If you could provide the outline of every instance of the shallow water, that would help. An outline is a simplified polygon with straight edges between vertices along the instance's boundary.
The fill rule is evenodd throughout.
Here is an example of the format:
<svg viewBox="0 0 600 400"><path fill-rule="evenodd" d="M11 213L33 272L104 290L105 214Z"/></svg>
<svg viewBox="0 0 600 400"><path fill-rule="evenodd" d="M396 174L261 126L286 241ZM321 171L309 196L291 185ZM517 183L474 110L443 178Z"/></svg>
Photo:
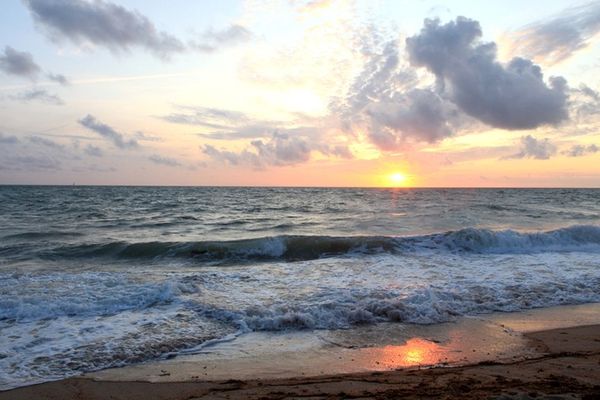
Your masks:
<svg viewBox="0 0 600 400"><path fill-rule="evenodd" d="M572 189L363 189L40 187L0 186L0 389L118 365L129 364L197 348L206 342L254 331L350 328L358 325L392 322L424 324L453 320L456 316L600 301L600 190Z"/></svg>

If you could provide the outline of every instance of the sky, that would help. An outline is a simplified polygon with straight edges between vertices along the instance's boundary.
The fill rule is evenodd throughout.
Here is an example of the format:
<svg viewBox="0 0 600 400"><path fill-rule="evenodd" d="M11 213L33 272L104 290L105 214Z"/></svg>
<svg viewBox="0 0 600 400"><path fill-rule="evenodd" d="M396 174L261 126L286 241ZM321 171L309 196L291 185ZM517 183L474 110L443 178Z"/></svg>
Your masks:
<svg viewBox="0 0 600 400"><path fill-rule="evenodd" d="M545 0L523 1L337 0L226 0L222 1L152 0L2 0L0 15L0 184L313 186L518 187L600 187L600 2Z"/></svg>

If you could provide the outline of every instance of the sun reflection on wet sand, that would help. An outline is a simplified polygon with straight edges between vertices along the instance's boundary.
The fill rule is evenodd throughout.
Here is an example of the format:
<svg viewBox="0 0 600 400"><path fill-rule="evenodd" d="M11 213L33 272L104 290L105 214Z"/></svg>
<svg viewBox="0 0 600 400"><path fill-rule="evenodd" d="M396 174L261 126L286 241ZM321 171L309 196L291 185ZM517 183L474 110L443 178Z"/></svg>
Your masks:
<svg viewBox="0 0 600 400"><path fill-rule="evenodd" d="M420 338L411 338L403 345L390 345L378 348L364 349L369 359L373 360L374 363L381 365L387 368L397 368L439 364L449 358L449 349L434 342Z"/></svg>

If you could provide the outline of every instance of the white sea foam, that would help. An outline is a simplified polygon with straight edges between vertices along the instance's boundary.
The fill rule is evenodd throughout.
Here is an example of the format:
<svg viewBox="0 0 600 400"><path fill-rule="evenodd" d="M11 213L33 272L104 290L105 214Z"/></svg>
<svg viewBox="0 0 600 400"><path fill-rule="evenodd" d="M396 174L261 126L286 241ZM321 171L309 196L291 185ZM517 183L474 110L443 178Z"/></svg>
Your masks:
<svg viewBox="0 0 600 400"><path fill-rule="evenodd" d="M181 293L197 291L196 287L191 284L171 281L156 283L143 282L130 274L101 272L97 273L66 273L27 274L0 274L0 320L10 320L23 321L52 318L64 316L95 316L112 315L127 310L144 308L168 303Z"/></svg>

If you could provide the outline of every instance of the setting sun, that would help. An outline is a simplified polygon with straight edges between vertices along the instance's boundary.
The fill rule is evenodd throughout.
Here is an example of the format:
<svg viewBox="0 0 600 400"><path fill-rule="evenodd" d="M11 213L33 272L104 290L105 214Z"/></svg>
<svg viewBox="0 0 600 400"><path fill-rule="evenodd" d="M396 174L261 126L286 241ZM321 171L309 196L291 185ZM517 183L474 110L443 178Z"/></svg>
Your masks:
<svg viewBox="0 0 600 400"><path fill-rule="evenodd" d="M388 178L389 182L392 186L403 186L407 184L408 179L406 175L402 173L398 172L393 172L395 173L390 174Z"/></svg>

